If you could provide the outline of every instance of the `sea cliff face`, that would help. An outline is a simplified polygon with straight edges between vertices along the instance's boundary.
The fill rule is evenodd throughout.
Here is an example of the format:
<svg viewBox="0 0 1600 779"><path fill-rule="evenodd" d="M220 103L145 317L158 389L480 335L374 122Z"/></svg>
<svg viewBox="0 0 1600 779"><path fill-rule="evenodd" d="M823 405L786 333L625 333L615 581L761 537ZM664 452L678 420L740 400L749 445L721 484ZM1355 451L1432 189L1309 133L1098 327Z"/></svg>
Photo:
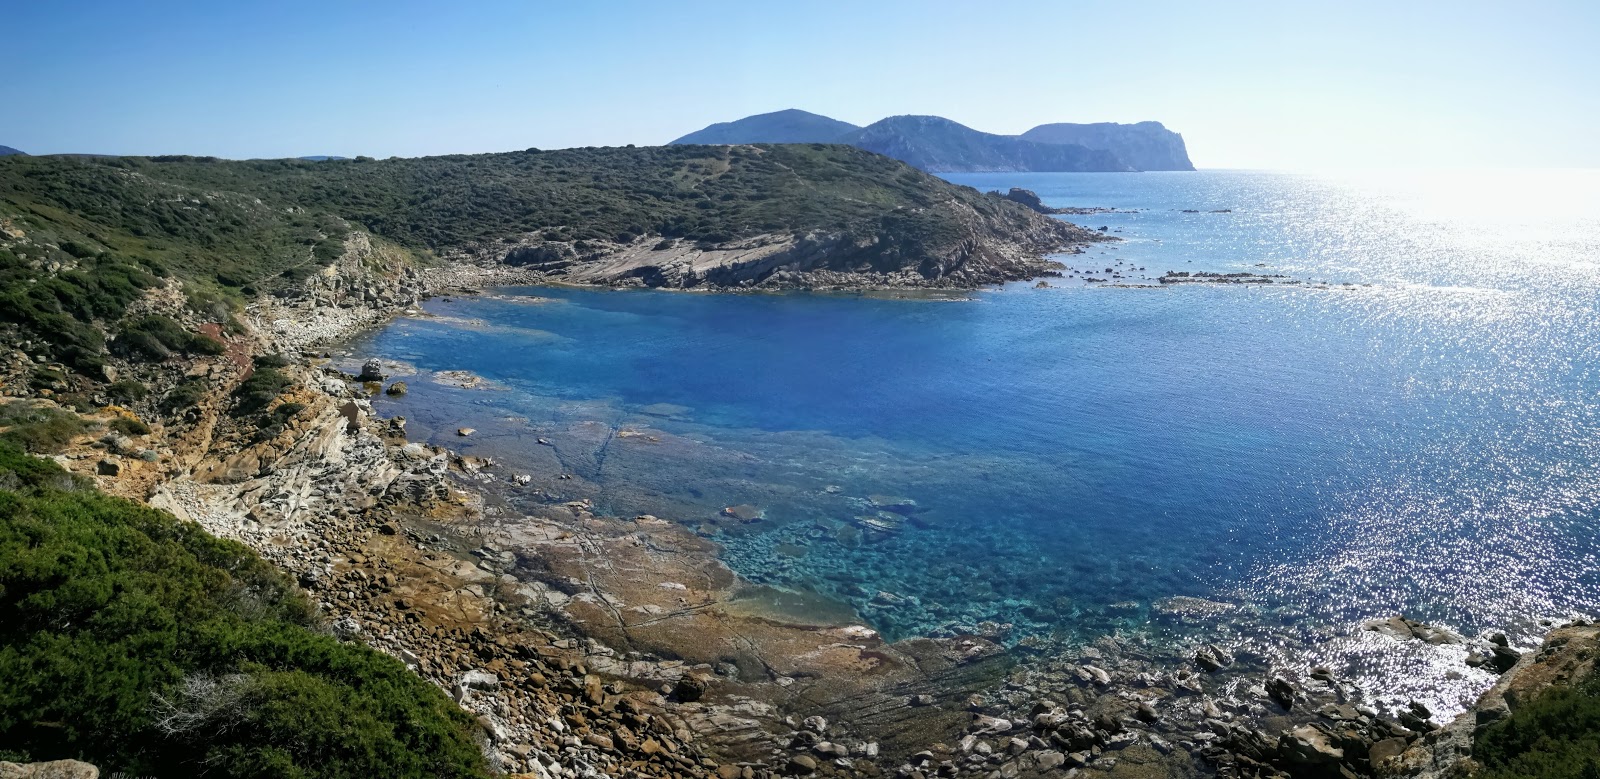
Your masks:
<svg viewBox="0 0 1600 779"><path fill-rule="evenodd" d="M1150 171L1194 171L1182 135L1169 130L1159 122L1147 121L1132 124L1106 123L1077 124L1069 123L1046 124L1035 127L1019 136L1023 140L1051 144L1072 144L1108 151L1124 162L1139 170Z"/></svg>

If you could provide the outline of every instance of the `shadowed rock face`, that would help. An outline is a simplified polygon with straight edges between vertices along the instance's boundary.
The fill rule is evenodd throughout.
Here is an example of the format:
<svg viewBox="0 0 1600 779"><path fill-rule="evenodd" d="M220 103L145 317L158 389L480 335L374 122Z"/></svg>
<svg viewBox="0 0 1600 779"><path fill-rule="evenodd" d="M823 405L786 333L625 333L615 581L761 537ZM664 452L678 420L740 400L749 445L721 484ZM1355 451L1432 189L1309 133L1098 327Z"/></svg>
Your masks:
<svg viewBox="0 0 1600 779"><path fill-rule="evenodd" d="M1191 171L1196 170L1188 156L1185 144L1181 134L1168 130L1159 122L1147 121L1133 124L1105 123L1076 124L1062 123L1040 125L1022 134L1020 139L1047 144L1074 144L1110 152L1122 161L1141 171Z"/></svg>

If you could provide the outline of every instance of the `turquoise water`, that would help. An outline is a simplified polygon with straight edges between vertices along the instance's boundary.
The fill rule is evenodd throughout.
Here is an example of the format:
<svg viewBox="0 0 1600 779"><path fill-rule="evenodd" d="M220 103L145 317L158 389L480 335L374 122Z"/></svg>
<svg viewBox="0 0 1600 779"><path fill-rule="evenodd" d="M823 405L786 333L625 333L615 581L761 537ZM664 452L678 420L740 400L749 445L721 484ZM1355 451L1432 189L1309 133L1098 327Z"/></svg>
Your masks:
<svg viewBox="0 0 1600 779"><path fill-rule="evenodd" d="M528 505L587 497L608 512L674 518L722 541L729 564L750 580L839 599L888 636L997 631L981 622L1010 623L1009 641L1031 634L1213 631L1262 650L1286 646L1391 676L1416 670L1370 656L1370 647L1336 642L1357 620L1399 612L1473 633L1496 628L1531 636L1532 618L1593 612L1600 601L1600 208L1600 172L1452 173L1336 177L1244 172L1181 174L987 174L951 178L983 189L1026 186L1054 205L1110 206L1132 211L1070 218L1125 239L1062 259L1074 268L1143 267L1131 280L1175 270L1256 271L1330 285L1326 288L1203 286L1104 289L1067 278L980 291L961 299L517 289L503 297L438 299L352 347L352 354L407 362L419 370L407 397L375 399L381 413L408 417L413 434L495 458L535 479L517 498ZM492 389L462 389L426 380L432 371L467 369L495 383ZM744 503L763 516L747 523L719 512ZM873 507L870 495L906 497L917 506ZM1170 597L1206 598L1180 610Z"/></svg>

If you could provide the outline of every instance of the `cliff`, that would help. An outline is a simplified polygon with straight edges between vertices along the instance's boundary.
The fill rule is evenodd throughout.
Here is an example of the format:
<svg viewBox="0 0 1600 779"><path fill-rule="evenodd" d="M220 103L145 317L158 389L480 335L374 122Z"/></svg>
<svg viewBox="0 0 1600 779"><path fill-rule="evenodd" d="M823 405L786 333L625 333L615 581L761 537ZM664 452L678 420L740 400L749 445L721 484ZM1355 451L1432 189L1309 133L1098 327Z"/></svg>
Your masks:
<svg viewBox="0 0 1600 779"><path fill-rule="evenodd" d="M1136 169L1147 171L1191 171L1195 169L1189 157L1181 134L1168 130L1160 122L1146 121L1133 124L1105 123L1082 124L1062 123L1039 125L1018 136L1024 140L1048 144L1071 144L1107 151Z"/></svg>

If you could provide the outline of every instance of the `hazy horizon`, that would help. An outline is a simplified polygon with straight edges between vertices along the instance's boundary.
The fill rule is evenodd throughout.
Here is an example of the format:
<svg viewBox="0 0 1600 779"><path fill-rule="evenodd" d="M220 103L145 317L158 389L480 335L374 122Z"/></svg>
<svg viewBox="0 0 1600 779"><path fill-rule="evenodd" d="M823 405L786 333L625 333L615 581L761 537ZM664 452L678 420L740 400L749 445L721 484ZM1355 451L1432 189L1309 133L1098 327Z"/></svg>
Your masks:
<svg viewBox="0 0 1600 779"><path fill-rule="evenodd" d="M196 3L126 6L110 3L42 4L11 10L13 38L0 60L19 80L0 128L0 143L29 153L188 154L241 158L325 155L386 157L582 146L657 145L713 123L794 107L860 125L897 114L934 114L992 133L1015 134L1042 123L1155 120L1182 134L1200 168L1292 169L1600 167L1600 149L1589 137L1600 122L1600 53L1587 43L1600 28L1600 8L1551 1L1513 10L1487 3L1351 4L1319 10L1255 2L1201 7L1162 2L1131 12L1118 7L884 3L861 9L835 2L782 10L711 1L671 7L620 4L599 8L534 8L498 1L441 8L409 3L324 8L304 2L218 8Z"/></svg>

